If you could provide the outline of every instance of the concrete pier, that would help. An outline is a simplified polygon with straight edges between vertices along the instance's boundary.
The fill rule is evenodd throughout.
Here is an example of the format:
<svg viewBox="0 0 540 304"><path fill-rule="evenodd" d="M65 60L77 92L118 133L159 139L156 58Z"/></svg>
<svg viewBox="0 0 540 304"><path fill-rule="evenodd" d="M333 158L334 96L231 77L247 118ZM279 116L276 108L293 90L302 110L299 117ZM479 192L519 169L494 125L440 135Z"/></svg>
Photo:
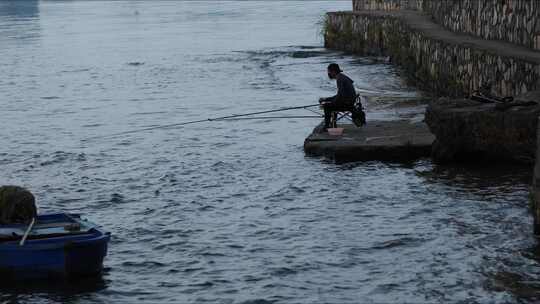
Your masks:
<svg viewBox="0 0 540 304"><path fill-rule="evenodd" d="M313 132L305 141L304 146L304 150L307 155L325 157L339 163L355 161L369 161L373 160L388 161L399 161L403 162L412 161L424 157L429 157L431 152L431 147L435 137L430 132L425 123L414 123L407 120L402 120L398 121L369 121L366 126L359 128L352 125L340 125L339 127L345 128L343 136L330 136L327 132L323 133L319 132L322 126L318 126Z"/></svg>

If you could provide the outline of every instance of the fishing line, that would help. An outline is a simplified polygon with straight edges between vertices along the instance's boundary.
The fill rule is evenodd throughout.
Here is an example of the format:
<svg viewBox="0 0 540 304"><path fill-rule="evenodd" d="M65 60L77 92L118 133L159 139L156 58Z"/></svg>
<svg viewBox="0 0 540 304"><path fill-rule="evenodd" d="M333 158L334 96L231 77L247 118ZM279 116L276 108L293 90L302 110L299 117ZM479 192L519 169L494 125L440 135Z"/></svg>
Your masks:
<svg viewBox="0 0 540 304"><path fill-rule="evenodd" d="M249 120L262 120L281 119L294 119L313 118L321 118L324 116L316 116L312 115L308 116L302 115L304 116L273 116L253 117L249 117L231 118L220 120L223 121L230 121Z"/></svg>
<svg viewBox="0 0 540 304"><path fill-rule="evenodd" d="M325 115L324 114L318 111L312 110L308 108L304 109L306 110L316 114L320 115L321 117Z"/></svg>
<svg viewBox="0 0 540 304"><path fill-rule="evenodd" d="M314 110L312 110L308 108L304 109L311 112L312 112L316 114L320 115L320 117L324 117L324 114ZM344 118L348 119L349 121L353 122L352 118L350 117L346 114L345 114L341 116L340 116L338 120Z"/></svg>
<svg viewBox="0 0 540 304"><path fill-rule="evenodd" d="M136 133L154 130L179 127L187 125L200 123L204 122L221 121L230 120L242 117L256 115L272 113L291 110L300 109L304 109L312 107L317 107L321 104L312 104L310 105L282 108L271 110L231 115L219 117L196 120L184 122L162 125L138 129L115 133L107 135L97 136L87 138L81 141L89 141L91 140L118 136L123 135Z"/></svg>

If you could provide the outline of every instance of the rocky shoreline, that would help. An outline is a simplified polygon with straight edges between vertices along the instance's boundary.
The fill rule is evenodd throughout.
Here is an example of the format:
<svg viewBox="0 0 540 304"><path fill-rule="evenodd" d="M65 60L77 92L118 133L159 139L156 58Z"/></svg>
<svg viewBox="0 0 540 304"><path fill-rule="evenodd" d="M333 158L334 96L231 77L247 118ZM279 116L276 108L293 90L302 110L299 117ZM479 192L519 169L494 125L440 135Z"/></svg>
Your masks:
<svg viewBox="0 0 540 304"><path fill-rule="evenodd" d="M538 117L540 113L540 106L516 106L501 111L494 102L489 104L465 99L451 99L443 98L429 104L426 113L425 120L436 139L432 148L432 157L435 162L440 163L483 161L493 161L530 164L534 164L536 152L536 138Z"/></svg>

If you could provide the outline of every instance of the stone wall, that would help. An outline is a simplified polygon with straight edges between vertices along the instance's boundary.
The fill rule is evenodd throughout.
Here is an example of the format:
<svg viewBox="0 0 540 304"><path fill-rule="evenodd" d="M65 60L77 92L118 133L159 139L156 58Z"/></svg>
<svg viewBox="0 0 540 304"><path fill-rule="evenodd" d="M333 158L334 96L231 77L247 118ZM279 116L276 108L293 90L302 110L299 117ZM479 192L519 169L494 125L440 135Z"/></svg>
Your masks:
<svg viewBox="0 0 540 304"><path fill-rule="evenodd" d="M362 55L391 56L393 62L399 65L405 70L405 74L412 84L419 88L443 96L465 96L487 84L492 85L492 93L501 96L515 96L530 91L538 89L538 81L540 77L540 66L536 63L512 57L506 57L483 50L465 43L449 43L442 39L434 39L427 36L420 30L412 29L399 15L344 12L328 13L325 34L325 46L329 48L338 49Z"/></svg>
<svg viewBox="0 0 540 304"><path fill-rule="evenodd" d="M422 9L422 0L353 0L353 7L355 11L366 10L390 10L413 9Z"/></svg>
<svg viewBox="0 0 540 304"><path fill-rule="evenodd" d="M536 0L353 0L354 10L398 10L409 9L420 10L431 16L434 21L453 31L469 34L486 39L506 41L534 49L540 50L540 1Z"/></svg>

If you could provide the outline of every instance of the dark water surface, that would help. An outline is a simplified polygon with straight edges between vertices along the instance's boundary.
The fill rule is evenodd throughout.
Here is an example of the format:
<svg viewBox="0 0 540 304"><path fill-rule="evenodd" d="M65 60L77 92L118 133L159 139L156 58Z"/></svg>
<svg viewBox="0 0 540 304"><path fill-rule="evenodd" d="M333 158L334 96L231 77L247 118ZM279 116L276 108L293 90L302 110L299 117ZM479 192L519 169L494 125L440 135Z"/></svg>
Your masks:
<svg viewBox="0 0 540 304"><path fill-rule="evenodd" d="M302 143L318 120L217 122L88 141L80 141L92 136L181 121L289 106L310 104L320 96L331 95L335 85L325 78L325 66L334 60L344 65L359 88L404 97L417 95L414 90L403 85L394 67L373 59L352 57L322 49L318 23L324 11L350 9L350 1L253 1L247 2L165 1L0 1L0 149L1 183L26 185L37 195L41 212L60 210L83 213L113 233L105 274L100 280L38 286L24 284L0 290L0 301L39 303L408 303L533 303L539 298L540 253L532 234L528 203L529 168L438 167L426 160L404 165L373 162L339 165L303 156ZM372 109L370 117L389 118L397 113Z"/></svg>

